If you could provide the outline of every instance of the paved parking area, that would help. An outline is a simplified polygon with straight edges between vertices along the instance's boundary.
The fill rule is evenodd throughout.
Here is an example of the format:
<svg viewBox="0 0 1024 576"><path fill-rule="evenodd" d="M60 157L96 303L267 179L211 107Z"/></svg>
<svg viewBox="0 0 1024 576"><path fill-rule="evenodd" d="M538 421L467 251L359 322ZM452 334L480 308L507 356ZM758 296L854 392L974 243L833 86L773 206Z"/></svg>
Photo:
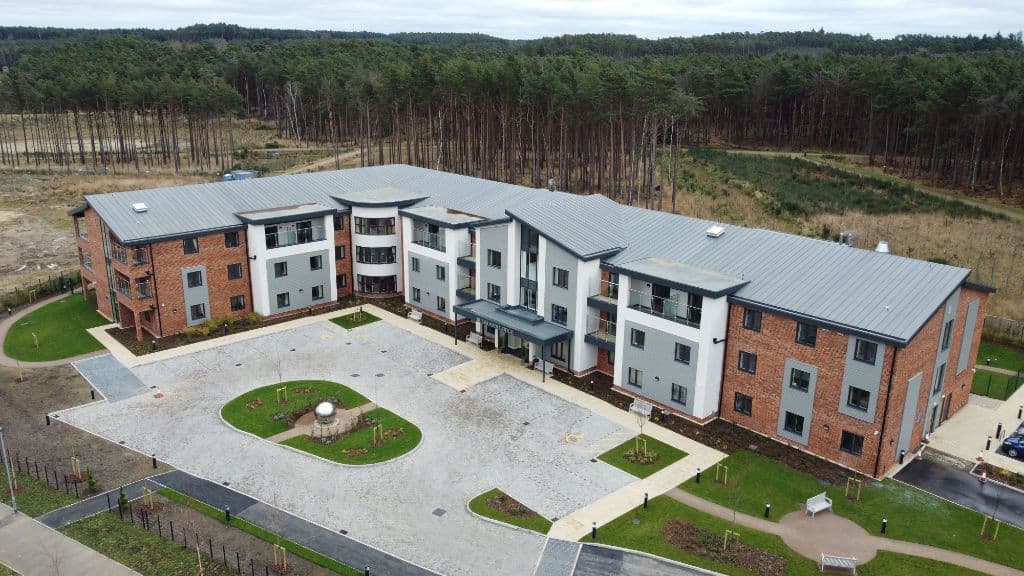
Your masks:
<svg viewBox="0 0 1024 576"><path fill-rule="evenodd" d="M590 460L613 440L632 434L614 422L507 375L498 376L460 392L429 377L466 360L460 354L381 321L349 332L325 321L138 367L132 370L145 385L157 385L165 394L161 400L144 393L115 403L103 402L67 410L60 416L67 422L161 459L178 468L217 482L230 482L231 487L333 530L345 530L355 539L444 574L532 574L544 545L544 537L479 520L466 510L469 499L496 486L549 518L560 518L636 480L612 466ZM280 380L319 378L340 381L418 425L425 436L418 449L392 462L366 467L345 467L289 450L231 429L219 417L220 406L242 392ZM569 433L582 435L581 442L566 442Z"/></svg>
<svg viewBox="0 0 1024 576"><path fill-rule="evenodd" d="M1000 520L1024 528L1024 492L1012 489L994 482L981 483L978 478L966 472L927 459L912 462L895 475L896 479L986 515L994 515Z"/></svg>
<svg viewBox="0 0 1024 576"><path fill-rule="evenodd" d="M146 392L148 388L130 370L126 368L110 353L90 358L76 361L71 364L108 402L116 402Z"/></svg>

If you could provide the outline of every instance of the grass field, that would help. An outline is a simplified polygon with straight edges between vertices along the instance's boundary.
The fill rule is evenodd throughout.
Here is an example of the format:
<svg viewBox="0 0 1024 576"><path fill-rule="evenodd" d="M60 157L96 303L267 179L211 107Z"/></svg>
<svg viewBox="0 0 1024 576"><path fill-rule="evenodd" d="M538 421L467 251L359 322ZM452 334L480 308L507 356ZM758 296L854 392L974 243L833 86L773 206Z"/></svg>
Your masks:
<svg viewBox="0 0 1024 576"><path fill-rule="evenodd" d="M47 305L25 316L10 328L4 341L4 353L9 357L24 361L42 361L63 359L103 349L102 345L84 330L109 323L79 294L72 294ZM40 348L34 348L33 333L37 335Z"/></svg>
<svg viewBox="0 0 1024 576"><path fill-rule="evenodd" d="M344 328L349 329L369 324L380 320L381 319L367 312L357 312L355 313L337 317L330 321ZM361 315L361 317L357 319L357 315Z"/></svg>
<svg viewBox="0 0 1024 576"><path fill-rule="evenodd" d="M487 501L506 495L500 490L495 488L472 499L469 503L470 510L482 516L543 534L547 534L551 527L552 522L531 510L526 514L517 515L505 513L490 506Z"/></svg>
<svg viewBox="0 0 1024 576"><path fill-rule="evenodd" d="M972 393L997 399L1004 400L1014 393L1018 389L1021 384L1021 380L1014 376L977 369L972 378Z"/></svg>
<svg viewBox="0 0 1024 576"><path fill-rule="evenodd" d="M980 345L977 361L978 364L985 364L987 359L991 359L990 365L994 367L1012 370L1020 370L1024 369L1024 349L1012 347L1006 345L983 340Z"/></svg>
<svg viewBox="0 0 1024 576"><path fill-rule="evenodd" d="M597 542L642 551L730 575L745 576L756 574L679 548L664 539L661 531L670 520L678 520L695 525L721 535L727 529L736 531L740 542L783 557L787 560L785 575L790 576L810 576L820 574L816 562L801 556L791 549L777 536L737 526L729 522L688 507L666 496L660 496L651 500L647 511L640 506L599 528ZM924 574L931 576L981 576L980 573L932 560L884 552L880 552L874 560L857 568L857 573L863 576L906 576ZM591 541L589 534L582 541Z"/></svg>
<svg viewBox="0 0 1024 576"><path fill-rule="evenodd" d="M374 420L382 426L385 431L394 430L402 430L401 435L393 438L388 438L381 444L373 445L374 429L369 427L357 429L347 434L332 444L323 444L312 440L304 435L285 440L282 444L343 464L358 465L377 463L395 458L412 450L418 445L422 437L421 431L416 426L397 415L383 408L378 408L364 413L364 418ZM345 451L357 451L365 448L366 454L345 453Z"/></svg>
<svg viewBox="0 0 1024 576"><path fill-rule="evenodd" d="M311 409L314 404L328 397L337 399L340 403L339 409L351 409L365 404L370 401L354 390L337 383L320 380L297 380L266 386L252 390L229 401L221 410L222 417L233 426L261 437L265 438L289 429L287 416L298 410ZM278 403L277 390L283 387L287 389L288 397L287 403ZM309 392L303 392L307 387Z"/></svg>
<svg viewBox="0 0 1024 576"><path fill-rule="evenodd" d="M637 445L636 439L632 438L612 449L600 455L598 459L617 467L639 478L645 478L672 464L685 457L686 453L646 435L638 436L641 442L646 441L647 450L658 454L658 459L653 462L645 464L630 461L625 458L626 453L634 450Z"/></svg>
<svg viewBox="0 0 1024 576"><path fill-rule="evenodd" d="M683 484L681 488L703 498L750 515L760 516L766 503L772 503L772 519L777 520L787 513L799 509L806 499L825 490L832 500L834 512L859 524L871 533L877 534L881 518L888 518L887 537L945 548L1011 566L1019 566L1024 558L1024 531L1004 525L997 542L986 542L979 538L983 520L982 515L888 478L877 485L865 479L859 501L848 500L844 494L845 486L823 486L819 480L753 453L741 451L728 456L721 464L729 466L729 485L717 484L709 470L699 485L692 479Z"/></svg>
<svg viewBox="0 0 1024 576"><path fill-rule="evenodd" d="M29 516L36 517L78 501L73 495L69 495L60 490L55 489L35 477L14 472L18 483L18 489L15 494L19 511ZM11 505L11 499L8 484L7 476L2 466L0 466L0 501L7 505Z"/></svg>
<svg viewBox="0 0 1024 576"><path fill-rule="evenodd" d="M230 526L241 530L264 541L284 547L291 553L312 563L346 576L361 576L363 572L307 548L235 516L231 520ZM161 488L157 492L167 499L189 507L211 518L224 522L225 518L224 512L188 496L168 488Z"/></svg>

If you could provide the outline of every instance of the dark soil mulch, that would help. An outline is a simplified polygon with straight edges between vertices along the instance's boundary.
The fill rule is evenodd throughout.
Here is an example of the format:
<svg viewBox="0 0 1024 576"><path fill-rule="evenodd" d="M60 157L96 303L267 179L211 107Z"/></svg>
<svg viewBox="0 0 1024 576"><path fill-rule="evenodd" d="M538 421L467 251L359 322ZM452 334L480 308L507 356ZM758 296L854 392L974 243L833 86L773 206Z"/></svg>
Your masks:
<svg viewBox="0 0 1024 576"><path fill-rule="evenodd" d="M787 558L736 541L730 538L727 549L722 549L725 542L724 534L715 533L678 520L670 520L662 530L663 537L671 544L683 550L708 558L747 570L763 576L784 576L787 564Z"/></svg>
<svg viewBox="0 0 1024 576"><path fill-rule="evenodd" d="M988 478L1015 488L1024 490L1024 475L1019 474L991 464L983 462L978 464L974 469L973 473L980 476L984 472Z"/></svg>
<svg viewBox="0 0 1024 576"><path fill-rule="evenodd" d="M650 419L684 436L729 454L741 450L753 451L796 470L806 473L834 485L844 485L851 471L721 419L714 420L702 426L678 416L665 413L655 408ZM552 375L555 379L601 399L623 410L627 410L634 399L612 389L612 377L601 373L593 373L579 378L557 368Z"/></svg>
<svg viewBox="0 0 1024 576"><path fill-rule="evenodd" d="M528 517L536 515L535 512L511 497L501 492L500 494L491 498L486 501L486 505L492 509L504 514L511 516L522 517Z"/></svg>

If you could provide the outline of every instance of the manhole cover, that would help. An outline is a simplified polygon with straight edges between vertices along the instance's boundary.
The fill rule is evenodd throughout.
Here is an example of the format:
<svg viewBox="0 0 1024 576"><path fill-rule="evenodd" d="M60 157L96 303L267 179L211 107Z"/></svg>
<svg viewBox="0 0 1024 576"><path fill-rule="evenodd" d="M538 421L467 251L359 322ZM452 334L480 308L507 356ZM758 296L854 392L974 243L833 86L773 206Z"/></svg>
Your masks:
<svg viewBox="0 0 1024 576"><path fill-rule="evenodd" d="M236 362L235 367L239 367L242 366L242 363L237 363Z"/></svg>
<svg viewBox="0 0 1024 576"><path fill-rule="evenodd" d="M360 376L358 373L354 373L349 376L351 377L356 378Z"/></svg>
<svg viewBox="0 0 1024 576"><path fill-rule="evenodd" d="M226 486L230 486L230 482L228 481L224 481L223 480L222 485Z"/></svg>
<svg viewBox="0 0 1024 576"><path fill-rule="evenodd" d="M632 524L635 525L639 525L640 523L640 519L638 518L633 518L632 520Z"/></svg>
<svg viewBox="0 0 1024 576"><path fill-rule="evenodd" d="M347 535L348 533L348 531L344 529L339 529L339 533L343 535Z"/></svg>
<svg viewBox="0 0 1024 576"><path fill-rule="evenodd" d="M590 462L595 463L599 462L598 461L597 459L593 459L593 457L590 461Z"/></svg>
<svg viewBox="0 0 1024 576"><path fill-rule="evenodd" d="M437 508L431 513L437 517L441 517L446 514L446 510L441 508Z"/></svg>
<svg viewBox="0 0 1024 576"><path fill-rule="evenodd" d="M379 378L385 376L385 374L383 373L377 373L375 376Z"/></svg>

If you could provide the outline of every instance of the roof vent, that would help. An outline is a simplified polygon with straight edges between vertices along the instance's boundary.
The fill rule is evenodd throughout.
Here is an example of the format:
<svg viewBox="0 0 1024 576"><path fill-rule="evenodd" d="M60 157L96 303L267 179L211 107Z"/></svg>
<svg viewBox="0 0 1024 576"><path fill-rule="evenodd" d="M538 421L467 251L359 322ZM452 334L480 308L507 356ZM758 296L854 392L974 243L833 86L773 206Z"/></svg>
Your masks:
<svg viewBox="0 0 1024 576"><path fill-rule="evenodd" d="M713 225L706 230L706 234L708 237L715 238L721 237L725 233L725 228L720 225Z"/></svg>
<svg viewBox="0 0 1024 576"><path fill-rule="evenodd" d="M876 244L875 252L888 254L890 253L888 241L881 240Z"/></svg>
<svg viewBox="0 0 1024 576"><path fill-rule="evenodd" d="M142 213L147 212L148 208L146 204L141 202L133 203L132 206L133 211L137 213Z"/></svg>

